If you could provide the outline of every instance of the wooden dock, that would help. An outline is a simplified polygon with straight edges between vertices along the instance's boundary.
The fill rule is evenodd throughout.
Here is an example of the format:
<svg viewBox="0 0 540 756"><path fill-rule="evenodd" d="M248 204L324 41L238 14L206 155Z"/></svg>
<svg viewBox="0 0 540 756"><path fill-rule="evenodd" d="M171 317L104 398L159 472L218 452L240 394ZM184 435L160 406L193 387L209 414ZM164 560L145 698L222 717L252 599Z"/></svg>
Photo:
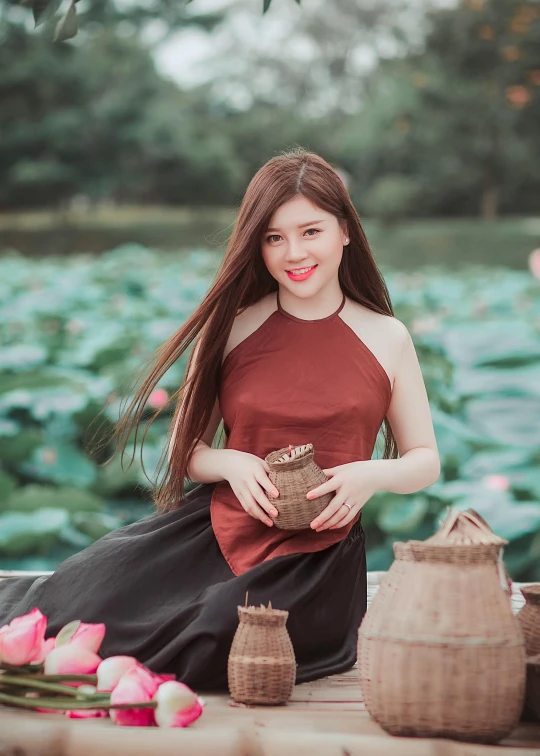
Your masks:
<svg viewBox="0 0 540 756"><path fill-rule="evenodd" d="M387 734L371 719L362 702L356 666L347 673L296 686L288 705L271 707L237 705L226 695L203 695L206 702L203 716L187 729L133 728L117 727L109 719L86 720L70 720L58 714L34 714L0 707L0 756L144 756L345 756L487 756L500 753L515 756L540 756L540 724L522 723L507 739L497 746L478 745L443 739L396 738ZM370 573L369 599L375 594L381 574ZM516 585L513 602L515 611L524 601Z"/></svg>

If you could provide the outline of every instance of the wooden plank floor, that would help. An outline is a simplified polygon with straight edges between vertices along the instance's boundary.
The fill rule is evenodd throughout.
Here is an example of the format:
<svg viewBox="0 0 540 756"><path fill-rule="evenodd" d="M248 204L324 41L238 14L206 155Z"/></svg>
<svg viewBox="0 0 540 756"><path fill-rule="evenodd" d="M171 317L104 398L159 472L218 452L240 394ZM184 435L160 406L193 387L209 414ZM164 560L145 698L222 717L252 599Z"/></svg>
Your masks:
<svg viewBox="0 0 540 756"><path fill-rule="evenodd" d="M523 723L502 743L496 746L475 745L440 739L395 738L385 733L368 715L361 700L356 667L344 674L296 686L291 700L284 706L243 706L236 704L226 695L205 696L205 709L201 718L185 730L162 730L158 728L119 728L109 720L69 720L59 715L35 714L0 708L0 754L38 754L42 756L106 756L112 755L139 756L143 754L206 756L346 756L387 755L394 756L485 756L498 753L516 756L540 756L540 725Z"/></svg>
<svg viewBox="0 0 540 756"><path fill-rule="evenodd" d="M387 734L371 719L362 702L356 667L346 673L296 686L289 702L284 706L243 706L234 703L228 695L203 695L206 702L202 717L185 730L164 730L157 728L123 728L116 726L109 720L71 720L56 714L35 714L0 707L0 756L34 754L41 756L140 756L148 754L159 756L176 756L186 754L190 756L364 756L368 755L409 756L481 756L500 753L515 756L540 756L540 724L522 723L507 739L497 746L466 744L444 739L395 738ZM374 595L381 575L370 574L369 599ZM515 612L524 601L516 585L513 605Z"/></svg>

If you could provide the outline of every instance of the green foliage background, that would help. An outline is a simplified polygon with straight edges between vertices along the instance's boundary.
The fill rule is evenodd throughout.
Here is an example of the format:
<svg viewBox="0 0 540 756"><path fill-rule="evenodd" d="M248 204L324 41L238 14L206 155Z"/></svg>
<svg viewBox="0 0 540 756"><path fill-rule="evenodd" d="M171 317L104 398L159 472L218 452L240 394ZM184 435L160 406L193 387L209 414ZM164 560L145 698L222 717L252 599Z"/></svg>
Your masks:
<svg viewBox="0 0 540 756"><path fill-rule="evenodd" d="M433 7L428 1L414 40L399 20L402 9L398 0L381 0L375 8L353 0L336 0L331 7L332 25L302 7L294 34L306 38L317 52L313 65L299 66L293 55L295 37L273 58L252 51L247 40L233 51L243 74L230 69L231 51L213 53L216 81L185 90L156 72L152 46L142 42L141 31L149 20L161 19L169 33L194 26L211 36L227 14L195 15L197 4L151 0L143 6L91 0L82 15L81 30L75 41L52 43L47 22L30 34L15 2L0 0L0 209L62 206L81 195L93 202L232 206L239 201L248 181L265 159L296 142L319 152L347 173L352 197L361 213L390 221L403 217L479 216L537 213L540 195L540 154L536 146L540 111L540 6L531 0L459 0L453 8ZM377 64L361 74L350 67L356 44L368 40L377 52ZM391 58L376 49L381 30L395 49ZM241 106L226 94L232 89L244 92L246 104ZM265 79L276 81L275 88L263 89ZM315 111L315 96L326 104Z"/></svg>
<svg viewBox="0 0 540 756"><path fill-rule="evenodd" d="M526 256L539 245L540 157L537 134L540 117L540 5L532 0L457 0L451 8L422 2L337 0L308 9L290 3L299 12L277 54L252 39L232 40L230 49L212 45L213 80L187 89L160 74L155 62L157 46L144 36L150 25L167 37L194 28L214 42L229 12L199 13L197 2L88 0L76 4L80 33L59 44L52 41L57 19L46 15L34 30L31 10L16 0L0 0L0 247L5 250L0 269L0 567L49 569L113 528L153 511L138 447L130 468L122 469L118 455L109 466L99 466L113 449L91 456L92 422L110 399L102 431L112 428L128 381L154 349L179 327L204 296L218 263L213 234L229 226L250 178L267 159L296 143L320 153L342 172L388 282L397 314L412 332L427 385L443 468L439 482L411 497L379 493L365 508L369 569L385 569L391 563L393 540L429 536L447 504L478 510L498 533L508 539L507 565L514 580L540 580L540 298L538 281L524 269ZM151 480L171 418L164 414L151 427L141 454ZM174 393L183 378L187 355L168 372L158 389ZM375 64L362 70L354 65L357 52L372 51ZM314 55L308 65L295 56L296 43L308 43ZM266 1L255 10L269 18L278 8ZM485 264L456 268L456 261L481 261Z"/></svg>
<svg viewBox="0 0 540 756"><path fill-rule="evenodd" d="M151 512L150 485L171 418L165 412L151 425L141 452L146 474L142 470L140 445L129 445L123 471L118 453L107 467L99 466L101 457L89 454L96 429L106 430L117 417L127 383L148 356L188 317L207 291L219 260L213 252L199 248L177 256L160 253L129 244L99 256L81 255L35 262L14 253L1 260L0 437L0 568L50 568L109 530ZM383 269L397 314L413 335L428 392L442 464L441 480L418 494L403 496L381 492L372 498L364 510L369 569L385 569L392 562L392 541L430 536L446 506L474 507L509 544L505 554L512 578L540 580L540 285L529 273L502 268L470 267L457 271L431 265L411 273ZM172 394L181 383L188 356L171 367L158 388ZM92 422L109 399L113 399L97 424ZM150 405L144 418L149 419L156 410ZM107 459L114 448L103 449L102 457ZM373 456L379 456L383 445L379 441Z"/></svg>

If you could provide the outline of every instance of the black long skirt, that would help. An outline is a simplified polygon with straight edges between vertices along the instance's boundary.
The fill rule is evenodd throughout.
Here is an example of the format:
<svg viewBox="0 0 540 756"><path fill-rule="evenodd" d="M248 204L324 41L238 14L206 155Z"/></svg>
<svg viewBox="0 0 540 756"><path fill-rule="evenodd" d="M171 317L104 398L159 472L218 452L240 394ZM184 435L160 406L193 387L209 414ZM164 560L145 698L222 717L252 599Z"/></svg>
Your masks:
<svg viewBox="0 0 540 756"><path fill-rule="evenodd" d="M365 536L361 524L357 522L344 540L322 551L275 557L236 577L220 551L210 520L210 500L215 483L199 485L186 494L184 505L171 513L150 515L134 523L112 531L82 551L66 559L51 576L10 578L0 581L0 626L36 607L48 618L46 638L56 634L67 623L76 619L91 623L104 622L107 630L99 653L103 657L122 654L134 656L155 672L171 672L195 690L227 690L227 658L238 623L237 607L244 604L247 590L249 605L269 604L289 611L287 626L296 655L298 683L346 671L356 662L357 631L365 612L367 602Z"/></svg>

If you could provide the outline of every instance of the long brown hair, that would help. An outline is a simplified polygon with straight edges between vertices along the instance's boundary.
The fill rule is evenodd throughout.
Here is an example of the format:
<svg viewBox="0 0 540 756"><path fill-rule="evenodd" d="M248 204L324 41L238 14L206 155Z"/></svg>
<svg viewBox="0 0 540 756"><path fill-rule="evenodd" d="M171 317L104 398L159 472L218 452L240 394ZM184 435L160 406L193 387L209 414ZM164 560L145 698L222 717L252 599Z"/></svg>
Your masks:
<svg viewBox="0 0 540 756"><path fill-rule="evenodd" d="M301 148L293 148L272 158L257 171L246 190L223 259L210 289L191 317L156 351L147 374L125 413L116 424L114 434L123 453L132 430L136 432L150 395L162 377L197 337L196 349L190 353L184 383L156 413L151 422L176 398L182 396L177 403L164 451L157 467L158 475L166 462L166 470L162 480L153 484L153 499L159 512L171 511L182 503L189 458L209 422L218 391L223 353L235 318L239 311L251 305L278 288L276 280L268 272L260 250L260 240L274 212L284 203L301 194L320 208L334 215L346 230L351 241L344 248L338 276L341 289L351 299L379 313L394 315L388 290L374 260L356 210L341 178L331 165L318 155ZM397 447L389 422L384 419L384 458L397 458ZM191 370L195 358L196 370Z"/></svg>

